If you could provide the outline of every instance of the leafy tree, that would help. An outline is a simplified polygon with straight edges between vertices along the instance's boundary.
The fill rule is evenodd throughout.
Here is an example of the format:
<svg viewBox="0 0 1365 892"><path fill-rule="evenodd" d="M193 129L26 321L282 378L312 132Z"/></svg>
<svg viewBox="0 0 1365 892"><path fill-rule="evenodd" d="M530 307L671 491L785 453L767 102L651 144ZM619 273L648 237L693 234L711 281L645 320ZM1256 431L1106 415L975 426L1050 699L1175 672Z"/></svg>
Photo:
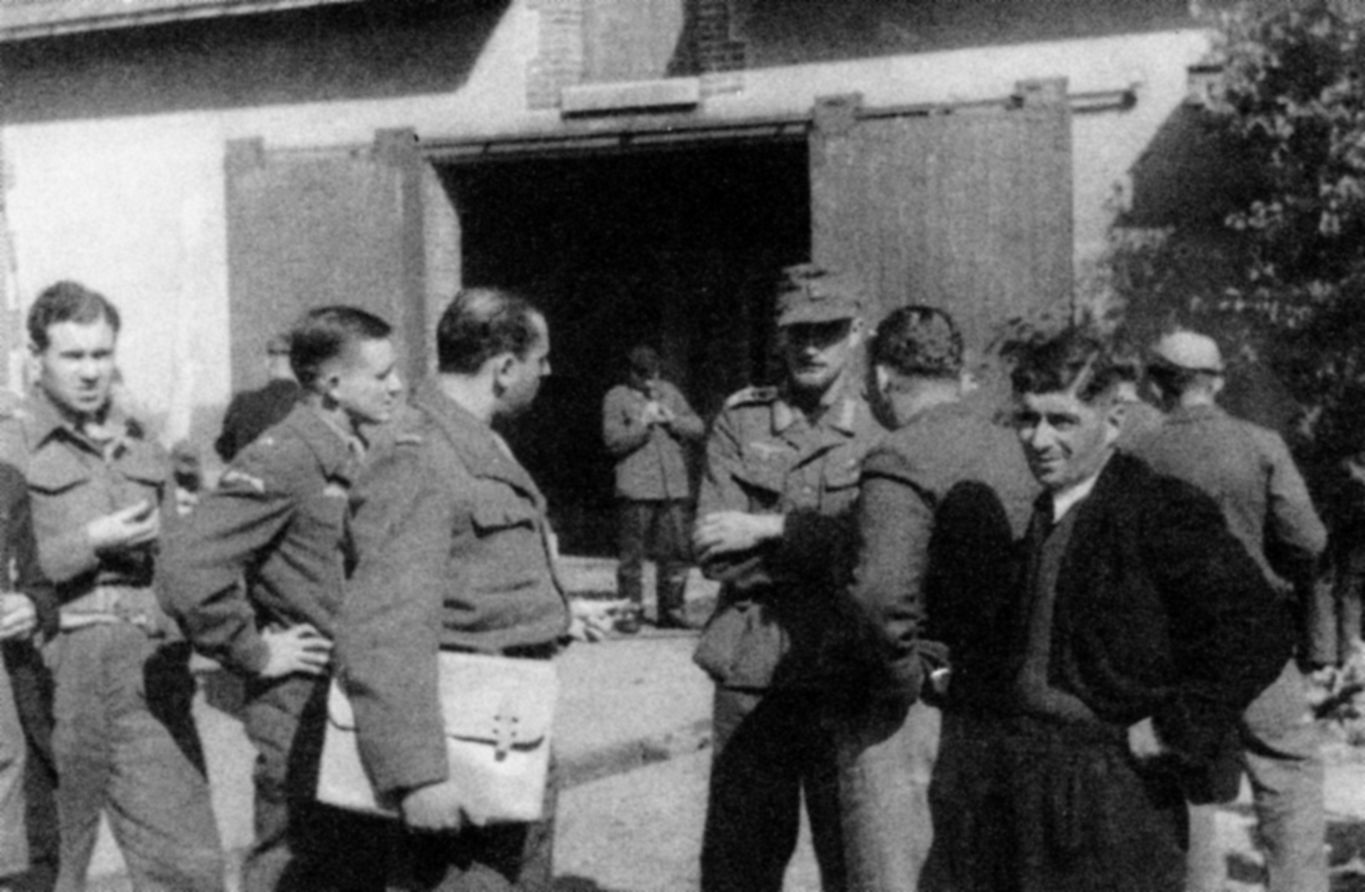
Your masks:
<svg viewBox="0 0 1365 892"><path fill-rule="evenodd" d="M1242 358L1269 362L1308 413L1314 450L1321 457L1333 457L1365 443L1365 3L1360 0L1256 0L1205 12L1214 25L1223 78L1200 122L1239 156L1233 209L1213 226L1182 222L1158 231L1117 231L1104 267L1107 287L1127 303L1133 316L1166 323L1173 319L1218 330Z"/></svg>

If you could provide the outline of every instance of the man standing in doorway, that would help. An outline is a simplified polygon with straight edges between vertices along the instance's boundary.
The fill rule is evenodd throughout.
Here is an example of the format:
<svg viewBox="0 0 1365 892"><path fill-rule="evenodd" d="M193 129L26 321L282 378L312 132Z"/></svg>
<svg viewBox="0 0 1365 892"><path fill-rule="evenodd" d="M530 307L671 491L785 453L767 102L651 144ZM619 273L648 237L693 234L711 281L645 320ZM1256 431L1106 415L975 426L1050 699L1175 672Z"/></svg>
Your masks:
<svg viewBox="0 0 1365 892"><path fill-rule="evenodd" d="M1225 381L1224 363L1216 341L1196 332L1179 330L1162 337L1152 348L1147 375L1167 415L1165 422L1135 445L1135 452L1157 471L1189 482L1217 501L1230 529L1276 589L1305 597L1311 594L1318 559L1326 546L1327 534L1311 502L1308 489L1280 435L1228 415L1216 403ZM1261 841L1265 847L1269 892L1326 892L1328 885L1325 838L1321 736L1308 707L1307 683L1295 660L1284 660L1279 678L1248 707L1239 726L1241 763L1251 779ZM1198 805L1191 810L1190 892L1214 892L1223 888L1226 868L1214 834L1215 805Z"/></svg>
<svg viewBox="0 0 1365 892"><path fill-rule="evenodd" d="M710 433L693 545L707 575L723 582L720 599L697 650L696 660L715 680L713 761L701 862L702 892L778 892L798 835L800 802L805 798L825 890L846 888L833 739L821 717L832 683L821 657L838 621L831 607L851 562L846 523L855 499L861 461L882 432L863 396L858 351L863 331L861 292L849 281L813 265L789 268L778 301L777 322L786 375L780 387L751 387L730 396Z"/></svg>
<svg viewBox="0 0 1365 892"><path fill-rule="evenodd" d="M603 437L608 450L616 458L615 489L618 506L618 596L629 600L630 612L617 621L616 630L631 635L639 630L643 605L642 580L643 560L648 550L657 559L656 592L656 625L660 628L692 628L685 611L685 592L689 563L689 503L692 496L688 466L687 445L703 437L704 426L680 391L661 377L659 356L650 346L636 346L627 355L627 380L606 393L603 406Z"/></svg>
<svg viewBox="0 0 1365 892"><path fill-rule="evenodd" d="M291 360L304 395L286 419L246 446L223 476L220 484L167 539L161 560L160 589L171 613L180 620L197 649L246 678L245 726L258 754L255 775L255 839L242 867L243 892L269 892L381 887L384 825L315 802L332 648L347 565L353 561L347 529L347 500L368 446L369 427L386 422L398 407L402 390L389 324L362 309L331 305L308 312L291 334Z"/></svg>
<svg viewBox="0 0 1365 892"><path fill-rule="evenodd" d="M136 436L110 400L121 319L106 297L66 280L43 290L28 312L28 335L40 369L36 393L0 425L0 457L20 468L28 481L41 566L56 586L60 604L60 633L46 650L55 678L54 735L61 856L59 890L81 890L95 844L101 813L107 813L136 888L172 892L216 892L224 888L222 851L211 805L202 748L190 708L195 685L187 667L190 650L159 606L151 583L163 520L174 516L175 497L169 460L159 445Z"/></svg>

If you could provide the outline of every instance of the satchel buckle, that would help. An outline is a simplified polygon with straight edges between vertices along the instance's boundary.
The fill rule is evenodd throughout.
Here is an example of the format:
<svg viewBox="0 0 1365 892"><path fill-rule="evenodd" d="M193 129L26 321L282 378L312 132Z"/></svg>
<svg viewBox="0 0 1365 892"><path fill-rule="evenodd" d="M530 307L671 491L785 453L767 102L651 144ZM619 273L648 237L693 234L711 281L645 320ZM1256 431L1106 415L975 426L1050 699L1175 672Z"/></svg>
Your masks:
<svg viewBox="0 0 1365 892"><path fill-rule="evenodd" d="M504 698L499 707L493 719L493 733L495 753L495 760L500 761L504 760L516 741L519 718L511 708L507 698Z"/></svg>

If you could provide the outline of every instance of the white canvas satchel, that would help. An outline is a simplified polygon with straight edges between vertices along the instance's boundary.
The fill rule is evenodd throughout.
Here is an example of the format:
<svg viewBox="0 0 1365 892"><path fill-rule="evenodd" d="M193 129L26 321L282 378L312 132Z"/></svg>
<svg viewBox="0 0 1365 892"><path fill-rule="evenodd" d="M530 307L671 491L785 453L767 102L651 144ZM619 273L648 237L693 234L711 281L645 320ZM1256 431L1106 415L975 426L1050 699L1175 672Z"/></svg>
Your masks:
<svg viewBox="0 0 1365 892"><path fill-rule="evenodd" d="M440 686L450 778L462 792L463 808L470 821L477 825L541 820L548 774L553 716L558 687L556 665L550 661L442 651L439 655ZM360 759L353 710L340 682L334 678L329 692L327 724L321 758L317 799L325 804L369 814L398 817L397 803L379 799Z"/></svg>

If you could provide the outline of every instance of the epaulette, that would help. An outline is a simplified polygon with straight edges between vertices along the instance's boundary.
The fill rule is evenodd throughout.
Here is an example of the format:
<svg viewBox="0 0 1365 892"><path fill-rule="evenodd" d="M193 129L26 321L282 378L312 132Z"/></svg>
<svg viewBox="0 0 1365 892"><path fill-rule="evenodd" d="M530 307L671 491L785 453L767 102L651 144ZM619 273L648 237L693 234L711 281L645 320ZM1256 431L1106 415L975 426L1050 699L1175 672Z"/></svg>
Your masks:
<svg viewBox="0 0 1365 892"><path fill-rule="evenodd" d="M778 388L771 386L751 386L738 391L727 398L725 405L727 409L749 404L761 404L774 402L778 397Z"/></svg>
<svg viewBox="0 0 1365 892"><path fill-rule="evenodd" d="M221 474L218 483L218 489L225 489L235 486L241 486L262 494L267 490L264 480L239 469L230 467Z"/></svg>

